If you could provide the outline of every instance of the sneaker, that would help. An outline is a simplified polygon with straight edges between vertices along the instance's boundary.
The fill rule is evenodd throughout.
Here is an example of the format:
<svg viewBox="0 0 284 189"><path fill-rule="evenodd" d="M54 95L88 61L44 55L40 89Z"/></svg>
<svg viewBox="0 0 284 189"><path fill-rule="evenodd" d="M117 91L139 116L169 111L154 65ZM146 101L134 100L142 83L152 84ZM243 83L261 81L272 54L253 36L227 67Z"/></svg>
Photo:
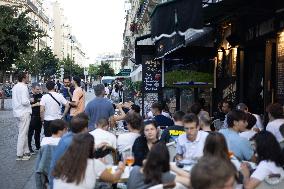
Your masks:
<svg viewBox="0 0 284 189"><path fill-rule="evenodd" d="M25 161L30 160L30 156L17 156L16 161Z"/></svg>
<svg viewBox="0 0 284 189"><path fill-rule="evenodd" d="M35 151L31 150L30 151L30 155L35 155L37 153Z"/></svg>
<svg viewBox="0 0 284 189"><path fill-rule="evenodd" d="M25 153L23 156L23 157L28 158L30 159L31 157L31 153Z"/></svg>

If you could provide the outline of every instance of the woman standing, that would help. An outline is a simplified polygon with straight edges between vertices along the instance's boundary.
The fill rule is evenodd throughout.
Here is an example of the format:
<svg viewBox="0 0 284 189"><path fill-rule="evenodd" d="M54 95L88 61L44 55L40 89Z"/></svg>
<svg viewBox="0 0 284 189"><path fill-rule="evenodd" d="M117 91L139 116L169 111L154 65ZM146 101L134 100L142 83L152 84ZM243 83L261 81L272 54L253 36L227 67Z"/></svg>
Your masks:
<svg viewBox="0 0 284 189"><path fill-rule="evenodd" d="M124 171L125 166L121 163L119 164L118 169L113 175L108 171L107 171L106 167L100 160L94 159L94 137L88 133L84 133L75 135L72 142L70 146L64 154L59 160L56 165L53 172L54 180L54 189L60 189L64 188L73 189L93 189L96 183L96 179L98 178L105 182L115 183L121 176Z"/></svg>

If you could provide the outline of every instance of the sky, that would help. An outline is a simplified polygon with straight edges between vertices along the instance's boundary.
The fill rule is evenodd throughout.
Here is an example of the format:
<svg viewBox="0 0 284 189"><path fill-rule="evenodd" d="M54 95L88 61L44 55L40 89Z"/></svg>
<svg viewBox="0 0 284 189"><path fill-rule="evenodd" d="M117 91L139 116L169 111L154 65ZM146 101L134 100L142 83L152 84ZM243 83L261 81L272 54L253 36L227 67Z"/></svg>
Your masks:
<svg viewBox="0 0 284 189"><path fill-rule="evenodd" d="M72 27L72 31L78 40L82 45L91 61L93 61L100 54L109 52L113 53L120 53L123 45L123 33L125 21L124 0L62 0L58 0L64 10L64 14L67 18L69 23Z"/></svg>

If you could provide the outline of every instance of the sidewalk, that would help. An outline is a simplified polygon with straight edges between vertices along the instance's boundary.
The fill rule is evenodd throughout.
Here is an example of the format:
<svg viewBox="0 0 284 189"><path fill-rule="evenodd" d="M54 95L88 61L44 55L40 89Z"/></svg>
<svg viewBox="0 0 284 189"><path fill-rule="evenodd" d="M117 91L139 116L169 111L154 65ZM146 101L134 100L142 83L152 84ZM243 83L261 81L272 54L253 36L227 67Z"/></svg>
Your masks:
<svg viewBox="0 0 284 189"><path fill-rule="evenodd" d="M28 181L31 180L34 171L35 157L32 157L30 161L16 161L16 150L17 134L18 130L16 124L15 119L12 114L11 105L11 99L5 99L5 111L0 111L0 130L1 128L0 137L0 152L1 150L0 157L1 162L0 165L0 184L1 188L10 189L32 189L36 186L27 185Z"/></svg>
<svg viewBox="0 0 284 189"><path fill-rule="evenodd" d="M0 131L1 129L0 136L0 161L1 159L0 168L0 188L7 189L35 189L34 169L36 158L36 156L32 156L32 158L28 161L16 161L16 147L18 130L15 119L13 116L12 112L11 99L5 99L5 110L0 112ZM89 93L89 91L86 95L86 104L94 98L94 93Z"/></svg>

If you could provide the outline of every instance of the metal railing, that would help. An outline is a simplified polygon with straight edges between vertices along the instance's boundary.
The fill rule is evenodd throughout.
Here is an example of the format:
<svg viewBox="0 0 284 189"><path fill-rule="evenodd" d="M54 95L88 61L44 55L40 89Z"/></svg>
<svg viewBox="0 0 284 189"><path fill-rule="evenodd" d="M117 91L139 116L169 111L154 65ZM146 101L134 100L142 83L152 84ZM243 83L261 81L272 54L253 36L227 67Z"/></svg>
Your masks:
<svg viewBox="0 0 284 189"><path fill-rule="evenodd" d="M27 5L36 13L38 13L38 8L31 0L27 0Z"/></svg>
<svg viewBox="0 0 284 189"><path fill-rule="evenodd" d="M49 23L49 18L41 11L40 10L39 15L42 19L44 22Z"/></svg>

